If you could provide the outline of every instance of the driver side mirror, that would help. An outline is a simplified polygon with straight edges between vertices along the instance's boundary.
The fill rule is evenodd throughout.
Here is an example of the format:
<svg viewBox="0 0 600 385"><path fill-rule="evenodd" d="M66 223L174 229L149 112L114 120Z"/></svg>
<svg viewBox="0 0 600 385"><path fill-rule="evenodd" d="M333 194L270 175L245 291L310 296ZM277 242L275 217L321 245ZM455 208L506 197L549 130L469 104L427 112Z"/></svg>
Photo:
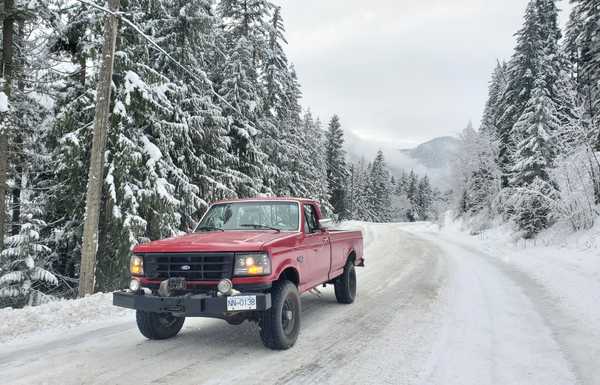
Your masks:
<svg viewBox="0 0 600 385"><path fill-rule="evenodd" d="M323 218L319 220L319 227L322 229L327 229L333 226L333 222L332 219L327 218Z"/></svg>

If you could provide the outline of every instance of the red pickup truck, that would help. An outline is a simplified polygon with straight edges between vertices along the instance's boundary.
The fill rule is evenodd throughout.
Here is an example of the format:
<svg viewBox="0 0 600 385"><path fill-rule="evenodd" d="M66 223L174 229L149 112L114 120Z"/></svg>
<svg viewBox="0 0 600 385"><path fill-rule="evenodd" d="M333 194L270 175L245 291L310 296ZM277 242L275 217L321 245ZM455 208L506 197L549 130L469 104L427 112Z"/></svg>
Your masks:
<svg viewBox="0 0 600 385"><path fill-rule="evenodd" d="M336 301L346 304L353 303L356 293L356 279L355 266L364 266L362 235L360 231L328 230L328 220L323 219L318 201L293 198L263 198L216 202L210 207L192 234L138 245L134 248L130 266L132 276L129 289L113 293L113 305L135 309L138 329L148 339L164 339L174 337L181 329L186 317L209 317L223 319L232 324L239 324L246 320L258 322L263 343L271 349L287 349L294 345L299 333L301 308L300 295L320 285L334 284Z"/></svg>

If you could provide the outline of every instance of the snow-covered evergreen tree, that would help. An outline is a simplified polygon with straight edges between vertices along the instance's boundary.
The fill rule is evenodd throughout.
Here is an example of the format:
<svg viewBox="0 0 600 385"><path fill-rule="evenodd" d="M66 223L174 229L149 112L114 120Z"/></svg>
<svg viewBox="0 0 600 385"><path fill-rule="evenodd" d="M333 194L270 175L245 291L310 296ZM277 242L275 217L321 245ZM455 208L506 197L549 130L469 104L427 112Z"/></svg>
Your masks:
<svg viewBox="0 0 600 385"><path fill-rule="evenodd" d="M317 138L308 138L309 132L313 128L305 128L306 124L310 127L311 123L303 122L302 117L302 109L300 105L301 92L300 87L295 70L293 65L291 65L283 89L285 93L285 110L278 114L278 119L281 128L282 138L286 147L284 152L288 155L283 159L283 165L280 166L285 172L275 192L282 195L288 194L294 196L307 196L313 194L315 190L311 190L314 182L313 176L310 175L316 171L311 171L315 166L309 155L310 150L306 146L307 140L322 139L322 135L317 135ZM319 156L321 156L324 152L321 146ZM319 196L319 199L326 200L325 196Z"/></svg>
<svg viewBox="0 0 600 385"><path fill-rule="evenodd" d="M541 57L542 45L539 30L539 16L537 6L537 0L531 0L527 6L523 28L517 34L517 45L512 58L507 65L507 75L509 79L500 104L500 117L498 122L499 163L503 172L502 183L503 187L509 187L509 176L512 165L512 153L514 149L514 140L511 135L513 126L517 122L529 99L538 68L537 62Z"/></svg>
<svg viewBox="0 0 600 385"><path fill-rule="evenodd" d="M348 171L346 166L345 151L343 148L344 140L344 136L339 117L335 114L330 121L327 132L326 155L326 160L328 189L330 197L330 202L335 214L342 218L347 215L346 208L344 204L345 200L344 182L348 176Z"/></svg>
<svg viewBox="0 0 600 385"><path fill-rule="evenodd" d="M302 144L302 158L300 158L298 163L300 178L309 197L320 201L326 214L332 214L334 210L330 203L329 197L327 167L323 166L327 164L327 140L325 131L322 129L320 120L314 118L311 112L307 111L303 117L302 126L300 130L300 140Z"/></svg>
<svg viewBox="0 0 600 385"><path fill-rule="evenodd" d="M502 62L499 62L494 70L489 86L488 97L484 111L480 131L486 133L491 137L497 137L498 133L498 125L500 116L499 105L506 89L507 84L506 63Z"/></svg>
<svg viewBox="0 0 600 385"><path fill-rule="evenodd" d="M536 234L550 224L549 215L552 209L547 205L545 196L554 185L550 178L549 172L553 166L557 151L554 133L558 132L560 122L556 106L548 93L545 82L542 78L538 78L530 100L523 114L515 126L513 135L518 141L514 164L512 171L511 184L515 189L510 193L528 197L518 207L512 206L511 210L517 210L516 219L521 229L526 230L528 237Z"/></svg>
<svg viewBox="0 0 600 385"><path fill-rule="evenodd" d="M38 305L47 299L44 289L48 286L54 286L58 284L57 278L48 269L48 256L50 249L40 241L40 231L47 225L42 220L36 219L32 213L24 213L23 220L18 234L10 236L7 241L7 248L0 253L0 260L2 267L0 271L0 302L18 306L27 305Z"/></svg>
<svg viewBox="0 0 600 385"><path fill-rule="evenodd" d="M412 169L408 176L408 180L407 180L405 193L407 198L410 205L409 211L407 212L407 216L408 220L412 222L418 220L418 214L416 210L417 201L418 185L418 176Z"/></svg>
<svg viewBox="0 0 600 385"><path fill-rule="evenodd" d="M572 0L574 7L567 27L566 42L567 51L575 65L575 74L580 95L583 101L586 123L593 134L593 139L596 151L600 151L600 38L600 6L596 0Z"/></svg>
<svg viewBox="0 0 600 385"><path fill-rule="evenodd" d="M573 0L574 5L567 28L565 46L565 50L573 65L572 70L572 76L575 80L578 92L578 97L581 102L580 119L576 125L577 130L572 130L579 134L579 140L580 150L574 150L578 154L586 153L588 158L587 167L593 188L595 205L600 205L600 158L597 154L600 149L600 43L598 37L600 33L600 7L596 0Z"/></svg>
<svg viewBox="0 0 600 385"><path fill-rule="evenodd" d="M419 182L417 189L416 209L419 219L425 221L431 219L433 215L432 211L433 207L434 197L434 192L430 183L427 175L425 175Z"/></svg>
<svg viewBox="0 0 600 385"><path fill-rule="evenodd" d="M390 175L385 162L383 152L379 150L370 168L370 177L369 186L372 193L370 205L374 217L374 221L379 222L389 222L391 219L391 199L392 187L390 183Z"/></svg>
<svg viewBox="0 0 600 385"><path fill-rule="evenodd" d="M352 165L351 182L347 193L348 201L347 205L351 215L350 216L353 220L366 221L375 221L375 215L371 203L374 199L372 195L373 194L369 170L363 158L357 163Z"/></svg>
<svg viewBox="0 0 600 385"><path fill-rule="evenodd" d="M89 156L95 100L95 75L93 71L93 62L97 57L101 44L101 27L102 15L91 6L80 3L67 4L57 1L53 4L56 16L49 40L49 59L57 64L57 73L51 72L48 77L54 90L54 121L46 140L54 165L49 172L49 190L47 206L45 210L45 221L55 224L48 229L55 271L67 277L75 277L79 265L85 198L85 188L89 166Z"/></svg>
<svg viewBox="0 0 600 385"><path fill-rule="evenodd" d="M474 216L480 213L486 217L492 216L492 205L499 191L500 173L496 161L495 139L485 130L476 131L470 122L460 135L460 146L457 152L456 157L452 165L452 175L455 207L460 215Z"/></svg>
<svg viewBox="0 0 600 385"><path fill-rule="evenodd" d="M268 43L269 18L273 4L266 0L220 0L217 5L217 10L224 22L223 24L226 32L232 40L236 40L241 37L245 38L256 68L267 56L266 52Z"/></svg>
<svg viewBox="0 0 600 385"><path fill-rule="evenodd" d="M266 170L271 172L265 175L265 184L277 195L294 195L300 186L292 171L294 159L300 156L299 152L302 151L297 140L297 132L300 124L299 89L295 73L289 66L283 47L287 42L284 35L285 31L281 14L281 7L274 7L268 25L267 33L268 37L265 48L266 57L262 61L263 65L261 69L262 77L262 111L264 116L261 124L262 132L258 138L263 152L267 155L272 166Z"/></svg>
<svg viewBox="0 0 600 385"><path fill-rule="evenodd" d="M510 182L510 173L513 167L514 153L516 144L513 135L513 128L527 107L537 80L541 78L548 92L549 97L556 101L557 97L555 86L565 62L558 50L558 44L561 34L558 24L558 11L555 0L530 0L527 6L523 27L517 34L517 44L513 55L507 66L508 81L500 105L500 117L498 121L498 133L499 163L503 173L502 180L503 187L508 187Z"/></svg>

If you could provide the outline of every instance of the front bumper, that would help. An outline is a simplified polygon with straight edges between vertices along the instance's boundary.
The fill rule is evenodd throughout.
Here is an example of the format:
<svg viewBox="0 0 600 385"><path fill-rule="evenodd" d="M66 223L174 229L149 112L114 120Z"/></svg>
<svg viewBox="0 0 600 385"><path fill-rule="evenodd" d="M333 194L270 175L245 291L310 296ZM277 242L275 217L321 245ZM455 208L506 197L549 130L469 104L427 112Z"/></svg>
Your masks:
<svg viewBox="0 0 600 385"><path fill-rule="evenodd" d="M229 314L238 312L228 312L227 307L227 296L213 296L206 294L200 294L169 297L161 297L153 295L145 295L126 291L113 292L113 305L126 308L157 313L172 313L180 316L195 317L225 318ZM270 293L243 293L239 296L249 295L256 296L256 309L244 311L261 311L268 310L271 306L271 297Z"/></svg>

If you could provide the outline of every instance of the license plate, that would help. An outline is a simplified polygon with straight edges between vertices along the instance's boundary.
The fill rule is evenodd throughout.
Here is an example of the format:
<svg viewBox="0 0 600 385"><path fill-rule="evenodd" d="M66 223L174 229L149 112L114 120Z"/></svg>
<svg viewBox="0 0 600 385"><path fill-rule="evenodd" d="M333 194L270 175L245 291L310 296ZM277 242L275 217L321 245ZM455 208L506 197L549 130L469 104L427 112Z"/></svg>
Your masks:
<svg viewBox="0 0 600 385"><path fill-rule="evenodd" d="M257 309L257 303L256 296L233 296L227 298L227 311L255 310Z"/></svg>
<svg viewBox="0 0 600 385"><path fill-rule="evenodd" d="M170 278L168 281L168 288L171 290L185 290L187 287L187 283L185 278L181 278L180 277L176 278Z"/></svg>

